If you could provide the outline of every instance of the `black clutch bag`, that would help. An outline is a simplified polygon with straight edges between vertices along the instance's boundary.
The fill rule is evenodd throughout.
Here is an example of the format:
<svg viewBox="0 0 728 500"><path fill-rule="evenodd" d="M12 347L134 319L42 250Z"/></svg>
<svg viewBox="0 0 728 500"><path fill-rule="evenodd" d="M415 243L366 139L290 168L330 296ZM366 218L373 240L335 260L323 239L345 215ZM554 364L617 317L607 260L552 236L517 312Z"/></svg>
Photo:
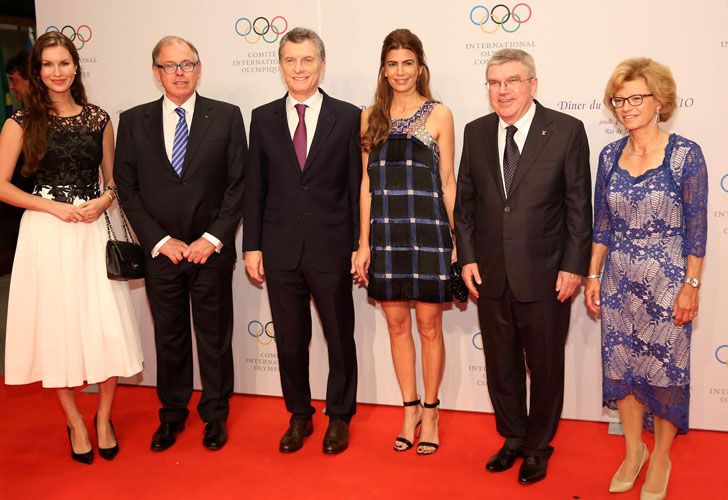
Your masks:
<svg viewBox="0 0 728 500"><path fill-rule="evenodd" d="M466 303L469 295L469 291L462 277L462 266L457 261L452 263L451 264L451 268L450 283L453 297L461 303Z"/></svg>
<svg viewBox="0 0 728 500"><path fill-rule="evenodd" d="M126 280L144 278L145 274L145 263L146 257L140 245L134 242L129 229L127 220L121 205L119 205L121 219L126 241L116 239L113 227L107 212L104 213L107 227L107 231L109 238L106 245L106 258L107 278L114 280Z"/></svg>

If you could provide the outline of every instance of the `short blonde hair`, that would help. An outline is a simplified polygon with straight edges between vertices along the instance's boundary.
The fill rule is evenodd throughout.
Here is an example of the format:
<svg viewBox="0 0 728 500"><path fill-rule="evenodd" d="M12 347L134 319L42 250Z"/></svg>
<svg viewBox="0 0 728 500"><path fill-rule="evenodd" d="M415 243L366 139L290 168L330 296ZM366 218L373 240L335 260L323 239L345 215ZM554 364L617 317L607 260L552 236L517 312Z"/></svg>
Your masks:
<svg viewBox="0 0 728 500"><path fill-rule="evenodd" d="M659 116L660 121L667 121L673 114L677 103L676 84L671 71L667 66L645 57L638 57L625 60L618 64L607 83L603 101L606 107L614 114L615 110L610 100L625 82L643 78L654 97L661 105Z"/></svg>

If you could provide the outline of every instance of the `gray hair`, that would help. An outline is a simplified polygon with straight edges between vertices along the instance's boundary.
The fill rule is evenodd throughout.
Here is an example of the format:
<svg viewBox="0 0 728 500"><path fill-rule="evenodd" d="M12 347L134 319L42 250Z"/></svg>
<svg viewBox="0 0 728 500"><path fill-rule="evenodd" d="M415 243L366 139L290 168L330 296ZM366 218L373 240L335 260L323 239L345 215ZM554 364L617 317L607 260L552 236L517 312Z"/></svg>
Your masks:
<svg viewBox="0 0 728 500"><path fill-rule="evenodd" d="M325 47L323 42L317 33L309 29L300 27L296 27L289 31L281 38L278 51L278 56L280 61L282 54L282 50L285 44L289 42L294 43L301 43L305 41L310 40L318 50L320 61L325 62Z"/></svg>
<svg viewBox="0 0 728 500"><path fill-rule="evenodd" d="M200 60L198 51L192 43L178 36L166 36L159 40L154 47L152 53L152 61L153 65L159 64L158 58L161 51L163 47L169 44L174 43L179 43L186 44L193 52L195 54L196 60L195 62L199 62Z"/></svg>
<svg viewBox="0 0 728 500"><path fill-rule="evenodd" d="M486 69L486 75L487 75L489 68L494 65L498 65L509 62L521 62L527 70L529 78L536 78L536 69L534 61L531 55L520 49L502 49L495 52L489 60Z"/></svg>

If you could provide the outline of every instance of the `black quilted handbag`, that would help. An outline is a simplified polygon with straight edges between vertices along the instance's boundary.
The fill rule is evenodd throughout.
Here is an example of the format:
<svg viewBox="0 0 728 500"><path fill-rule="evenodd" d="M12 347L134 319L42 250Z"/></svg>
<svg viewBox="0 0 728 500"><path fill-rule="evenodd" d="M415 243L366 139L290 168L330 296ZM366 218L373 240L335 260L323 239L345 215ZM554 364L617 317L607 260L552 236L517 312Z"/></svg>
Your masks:
<svg viewBox="0 0 728 500"><path fill-rule="evenodd" d="M126 280L144 278L145 274L145 254L139 244L135 243L131 234L126 217L120 204L119 209L123 228L126 241L121 240L117 240L108 213L104 212L109 239L106 246L106 258L107 278L114 280Z"/></svg>
<svg viewBox="0 0 728 500"><path fill-rule="evenodd" d="M462 266L457 261L452 263L451 264L451 269L450 282L453 297L462 303L466 303L468 299L469 291L462 277Z"/></svg>

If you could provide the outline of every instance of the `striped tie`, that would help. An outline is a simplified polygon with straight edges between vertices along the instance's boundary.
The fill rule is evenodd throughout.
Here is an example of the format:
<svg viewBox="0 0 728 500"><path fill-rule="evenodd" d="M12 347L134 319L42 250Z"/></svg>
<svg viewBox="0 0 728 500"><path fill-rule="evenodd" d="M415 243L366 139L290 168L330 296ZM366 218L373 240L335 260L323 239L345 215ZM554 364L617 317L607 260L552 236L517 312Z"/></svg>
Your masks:
<svg viewBox="0 0 728 500"><path fill-rule="evenodd" d="M182 108L176 108L175 111L179 117L175 130L171 163L177 175L181 177L188 141L188 130L185 115L185 110Z"/></svg>

